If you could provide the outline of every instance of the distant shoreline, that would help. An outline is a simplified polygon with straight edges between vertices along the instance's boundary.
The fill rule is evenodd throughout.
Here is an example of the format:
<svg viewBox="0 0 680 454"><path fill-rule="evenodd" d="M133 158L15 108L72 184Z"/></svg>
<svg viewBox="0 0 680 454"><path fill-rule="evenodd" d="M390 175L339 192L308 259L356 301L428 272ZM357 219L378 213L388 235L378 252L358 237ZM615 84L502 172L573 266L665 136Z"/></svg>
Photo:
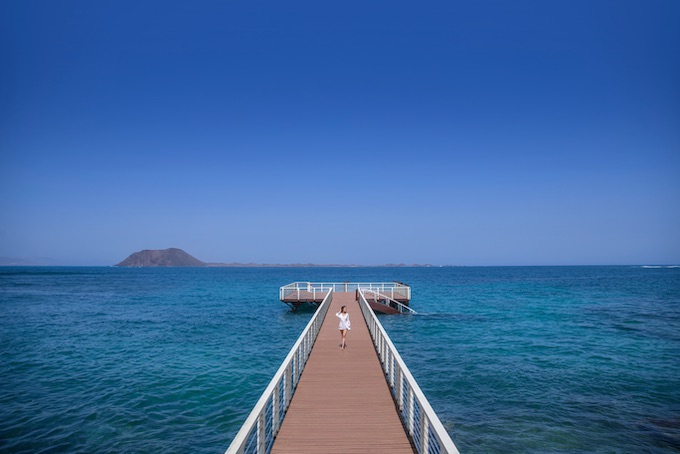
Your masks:
<svg viewBox="0 0 680 454"><path fill-rule="evenodd" d="M164 250L144 250L133 253L121 262L115 265L118 267L171 267L228 267L251 268L257 267L262 268L299 268L304 267L308 268L357 267L364 267L364 265L354 264L325 264L303 263L282 264L280 263L260 263L250 262L246 263L238 262L205 262L196 258L179 248L169 248ZM390 263L377 266L384 267L430 267L433 265L427 264L422 264L407 265L403 263Z"/></svg>
<svg viewBox="0 0 680 454"><path fill-rule="evenodd" d="M118 268L558 268L563 267L567 268L574 267L630 267L648 269L675 269L680 268L680 265L674 264L652 265L629 264L565 265L439 265L417 264L404 264L394 265L390 264L374 265L347 265L333 264L329 265L317 264L248 264L236 263L214 264L210 263L200 266L122 266L106 264L93 265L75 264L60 264L4 263L0 262L0 268Z"/></svg>
<svg viewBox="0 0 680 454"><path fill-rule="evenodd" d="M106 264L91 265L83 264L34 263L26 261L8 261L6 262L0 261L0 267L41 267L45 268L54 267L104 267L127 268L424 268L455 267L460 265L441 265L419 264L388 264L372 265L350 264L317 264L305 263L283 264L240 263L236 262L232 263L206 263L202 265L178 265L172 266L142 265L126 266Z"/></svg>
<svg viewBox="0 0 680 454"><path fill-rule="evenodd" d="M206 267L243 267L253 268L257 267L264 268L368 268L383 267L388 268L411 267L433 267L452 266L450 265L411 264L392 264L370 265L348 264L296 264L268 264L246 263L207 263Z"/></svg>

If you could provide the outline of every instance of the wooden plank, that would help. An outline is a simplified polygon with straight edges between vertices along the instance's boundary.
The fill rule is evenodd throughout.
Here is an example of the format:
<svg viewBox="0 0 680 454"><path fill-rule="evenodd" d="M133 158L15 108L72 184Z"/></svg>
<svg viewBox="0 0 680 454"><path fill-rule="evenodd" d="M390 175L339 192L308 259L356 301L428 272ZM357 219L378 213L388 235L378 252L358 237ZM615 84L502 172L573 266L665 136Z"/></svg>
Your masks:
<svg viewBox="0 0 680 454"><path fill-rule="evenodd" d="M362 314L353 292L343 293L336 292L329 310L273 447L272 453L414 453L400 420ZM342 305L347 305L352 327L347 336L347 347L343 352L340 347L341 341L336 314Z"/></svg>

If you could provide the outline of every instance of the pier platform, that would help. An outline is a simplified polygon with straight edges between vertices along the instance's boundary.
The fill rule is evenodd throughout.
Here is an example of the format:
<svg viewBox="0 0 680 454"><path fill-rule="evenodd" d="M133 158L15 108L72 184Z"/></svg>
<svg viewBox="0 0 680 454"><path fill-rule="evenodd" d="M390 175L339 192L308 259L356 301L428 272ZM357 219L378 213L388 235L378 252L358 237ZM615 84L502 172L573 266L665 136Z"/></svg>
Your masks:
<svg viewBox="0 0 680 454"><path fill-rule="evenodd" d="M300 307L310 304L318 306L330 291L341 293L353 293L356 301L359 301L359 292L363 292L368 302L375 311L386 314L409 313L415 313L409 306L411 295L411 288L407 285L400 282L345 282L341 283L317 282L294 282L280 288L280 300L288 305L295 311Z"/></svg>

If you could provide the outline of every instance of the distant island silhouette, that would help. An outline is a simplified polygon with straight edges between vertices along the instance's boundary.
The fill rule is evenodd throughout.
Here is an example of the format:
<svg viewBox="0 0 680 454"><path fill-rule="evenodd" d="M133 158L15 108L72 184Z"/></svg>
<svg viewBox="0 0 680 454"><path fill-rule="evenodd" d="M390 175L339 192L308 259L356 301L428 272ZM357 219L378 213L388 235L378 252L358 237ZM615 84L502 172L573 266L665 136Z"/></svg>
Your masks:
<svg viewBox="0 0 680 454"><path fill-rule="evenodd" d="M177 248L171 248L163 250L143 250L132 254L114 266L127 267L204 267L208 264L199 260L182 250Z"/></svg>
<svg viewBox="0 0 680 454"><path fill-rule="evenodd" d="M364 267L367 265L347 264L321 264L305 263L283 264L249 263L241 263L237 262L225 263L206 263L196 258L179 248L170 248L162 250L143 250L132 254L122 261L114 266L121 267ZM434 265L408 265L403 264L391 264L377 265L381 267L429 267Z"/></svg>

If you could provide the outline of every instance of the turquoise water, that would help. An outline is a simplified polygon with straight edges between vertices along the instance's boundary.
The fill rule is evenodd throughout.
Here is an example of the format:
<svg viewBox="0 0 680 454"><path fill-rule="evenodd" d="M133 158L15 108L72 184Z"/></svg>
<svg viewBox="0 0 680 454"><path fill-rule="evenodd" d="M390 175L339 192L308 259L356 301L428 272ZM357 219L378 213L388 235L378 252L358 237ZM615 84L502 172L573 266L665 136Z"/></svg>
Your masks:
<svg viewBox="0 0 680 454"><path fill-rule="evenodd" d="M402 281L412 285L415 316L381 316L381 320L461 452L680 452L680 268L604 267L509 267L505 268L277 268L145 269L87 268L0 268L0 452L223 452L310 317L312 312L292 313L278 298L278 287L293 281Z"/></svg>

